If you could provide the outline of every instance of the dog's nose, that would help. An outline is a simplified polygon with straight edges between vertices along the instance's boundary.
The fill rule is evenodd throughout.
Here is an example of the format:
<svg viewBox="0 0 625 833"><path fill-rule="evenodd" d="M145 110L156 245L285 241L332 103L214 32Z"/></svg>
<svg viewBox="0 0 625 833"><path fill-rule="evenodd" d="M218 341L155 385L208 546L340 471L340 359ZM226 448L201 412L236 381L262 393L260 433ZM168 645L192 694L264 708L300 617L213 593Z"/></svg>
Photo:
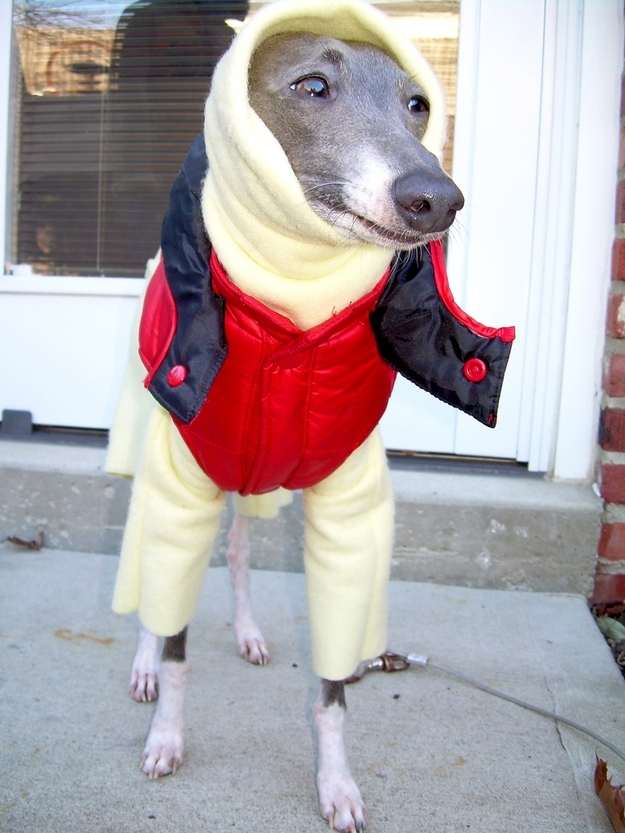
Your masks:
<svg viewBox="0 0 625 833"><path fill-rule="evenodd" d="M464 197L451 178L441 171L418 170L397 179L394 184L394 197L400 214L412 229L425 233L432 233L444 231L452 224L456 213L464 206Z"/></svg>

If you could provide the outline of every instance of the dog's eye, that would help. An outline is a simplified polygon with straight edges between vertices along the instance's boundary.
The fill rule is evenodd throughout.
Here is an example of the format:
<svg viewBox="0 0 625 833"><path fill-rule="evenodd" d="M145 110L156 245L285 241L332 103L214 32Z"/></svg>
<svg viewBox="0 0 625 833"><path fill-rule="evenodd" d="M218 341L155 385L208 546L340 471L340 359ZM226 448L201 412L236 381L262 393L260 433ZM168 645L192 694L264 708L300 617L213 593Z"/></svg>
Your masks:
<svg viewBox="0 0 625 833"><path fill-rule="evenodd" d="M303 78L296 82L290 85L290 89L301 95L317 98L328 98L330 93L328 84L326 80L320 77L314 76Z"/></svg>
<svg viewBox="0 0 625 833"><path fill-rule="evenodd" d="M426 99L421 96L412 96L408 103L408 108L410 112L417 113L425 113L429 112L429 103Z"/></svg>

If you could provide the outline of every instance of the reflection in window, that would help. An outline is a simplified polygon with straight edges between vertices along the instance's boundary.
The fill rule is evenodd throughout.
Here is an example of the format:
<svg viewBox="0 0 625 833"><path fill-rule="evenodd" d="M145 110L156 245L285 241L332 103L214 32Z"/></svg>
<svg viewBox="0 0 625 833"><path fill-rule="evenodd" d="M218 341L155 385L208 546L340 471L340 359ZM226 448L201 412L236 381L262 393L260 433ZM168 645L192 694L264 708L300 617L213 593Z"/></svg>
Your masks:
<svg viewBox="0 0 625 833"><path fill-rule="evenodd" d="M13 234L13 261L32 264L34 271L46 274L143 275L147 258L153 256L159 244L160 226L171 186L190 143L202 128L203 108L215 64L232 39L233 31L225 19L244 19L249 6L246 1L212 2L205 0L139 0L133 3L32 0L16 5L16 27L21 73L18 126L16 182L19 196Z"/></svg>
<svg viewBox="0 0 625 833"><path fill-rule="evenodd" d="M35 272L46 274L141 276L159 244L161 222L171 187L190 142L202 128L203 108L215 62L230 43L236 24L262 5L244 0L89 0L20 0L14 3L18 87L13 180L17 190L11 237L11 261L30 264ZM450 135L444 165L450 171L455 97L459 2L455 0L377 3L416 42L433 65L446 90L450 116Z"/></svg>

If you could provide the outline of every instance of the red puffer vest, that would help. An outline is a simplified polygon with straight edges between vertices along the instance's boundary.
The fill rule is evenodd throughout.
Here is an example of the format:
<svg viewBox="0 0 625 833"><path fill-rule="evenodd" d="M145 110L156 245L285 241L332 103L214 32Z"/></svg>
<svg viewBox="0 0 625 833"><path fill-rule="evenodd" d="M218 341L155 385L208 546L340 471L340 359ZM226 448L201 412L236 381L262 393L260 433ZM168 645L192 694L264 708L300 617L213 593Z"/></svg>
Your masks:
<svg viewBox="0 0 625 833"><path fill-rule="evenodd" d="M282 486L291 490L313 486L337 469L375 428L388 404L396 373L381 357L369 320L387 280L388 272L370 293L329 320L305 332L298 329L290 321L239 290L227 276L213 251L210 264L214 292L225 299L225 331L228 353L198 414L187 424L173 416L180 433L203 471L222 489L247 494L261 494ZM163 327L162 312L171 305L162 261L150 284L145 308L154 312L142 321L141 354L150 374L159 363L167 344L156 338L150 324L161 317L161 325L156 327L167 341L176 322ZM168 378L173 386L184 381L184 368L180 368L181 377L177 377L174 367Z"/></svg>

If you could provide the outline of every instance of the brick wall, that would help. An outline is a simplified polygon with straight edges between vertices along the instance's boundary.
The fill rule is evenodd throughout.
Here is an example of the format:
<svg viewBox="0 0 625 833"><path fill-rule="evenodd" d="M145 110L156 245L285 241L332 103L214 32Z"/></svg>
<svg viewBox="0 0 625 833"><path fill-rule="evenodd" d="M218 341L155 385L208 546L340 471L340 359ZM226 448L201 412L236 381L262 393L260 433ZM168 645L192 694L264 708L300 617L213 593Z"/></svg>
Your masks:
<svg viewBox="0 0 625 833"><path fill-rule="evenodd" d="M598 551L599 558L592 601L625 600L625 73L621 89L621 129L618 182L616 196L616 237L613 250L611 287L608 301L602 408L599 435L599 480L604 507Z"/></svg>

